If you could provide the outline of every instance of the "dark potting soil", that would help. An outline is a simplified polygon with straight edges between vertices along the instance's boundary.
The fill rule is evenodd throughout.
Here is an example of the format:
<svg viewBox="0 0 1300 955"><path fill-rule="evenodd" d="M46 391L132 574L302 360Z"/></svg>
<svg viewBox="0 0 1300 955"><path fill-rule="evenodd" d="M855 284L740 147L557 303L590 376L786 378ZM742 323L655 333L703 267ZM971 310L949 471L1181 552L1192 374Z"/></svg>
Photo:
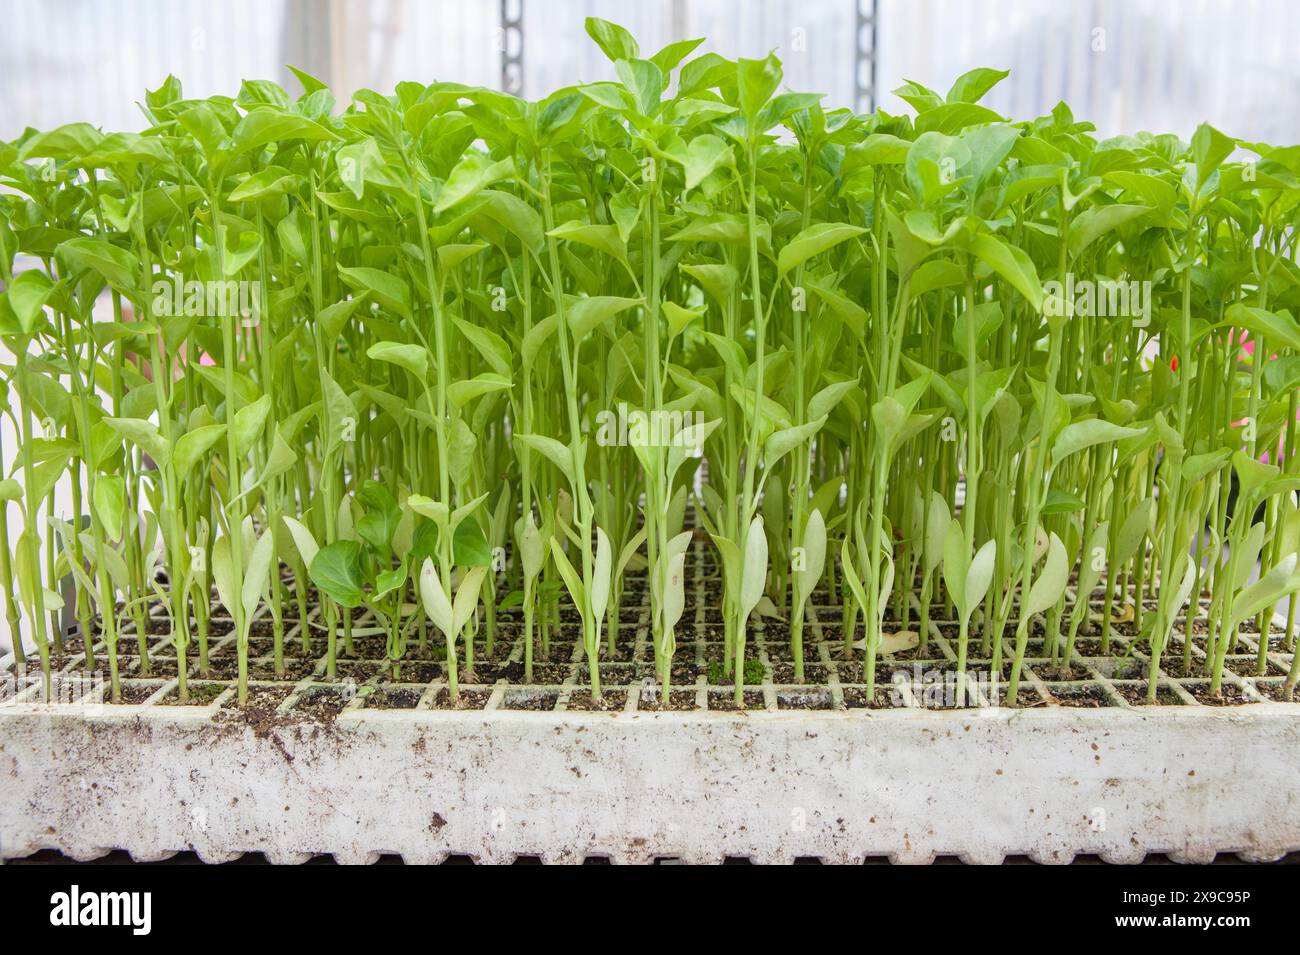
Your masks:
<svg viewBox="0 0 1300 955"><path fill-rule="evenodd" d="M566 708L570 711L613 712L623 711L627 701L627 691L619 689L603 690L600 700L593 700L589 689L574 690L570 695Z"/></svg>
<svg viewBox="0 0 1300 955"><path fill-rule="evenodd" d="M696 692L692 690L670 690L667 706L664 703L662 694L652 691L643 691L638 703L638 711L695 711Z"/></svg>
<svg viewBox="0 0 1300 955"><path fill-rule="evenodd" d="M764 694L760 691L743 690L742 694L743 704L738 706L734 698L734 691L713 691L708 694L708 710L715 711L757 710L765 709Z"/></svg>
<svg viewBox="0 0 1300 955"><path fill-rule="evenodd" d="M1034 667L1034 671L1042 680L1050 682L1067 682L1084 680L1090 678L1090 673L1086 667L1076 664L1066 665L1046 663Z"/></svg>
<svg viewBox="0 0 1300 955"><path fill-rule="evenodd" d="M1148 685L1144 682L1135 683L1131 682L1114 683L1115 688L1129 704L1136 706L1152 705L1147 702L1147 693ZM1155 705L1184 705L1182 698L1171 688L1164 684L1158 684Z"/></svg>
<svg viewBox="0 0 1300 955"><path fill-rule="evenodd" d="M1110 705L1105 693L1101 686L1093 684L1076 686L1050 686L1049 691L1055 702L1062 706L1068 707L1095 708Z"/></svg>
<svg viewBox="0 0 1300 955"><path fill-rule="evenodd" d="M415 709L421 699L422 691L417 689L405 687L391 687L385 686L378 689L366 697L365 704L365 709Z"/></svg>
<svg viewBox="0 0 1300 955"><path fill-rule="evenodd" d="M806 690L781 690L777 692L778 705L781 710L829 710L833 708L833 697L828 689L810 688Z"/></svg>
<svg viewBox="0 0 1300 955"><path fill-rule="evenodd" d="M443 687L438 690L432 702L432 708L440 710L481 710L486 706L491 694L491 690L461 687L459 689L459 700L453 702L450 691L447 687Z"/></svg>
<svg viewBox="0 0 1300 955"><path fill-rule="evenodd" d="M556 691L547 691L520 691L508 692L501 704L502 709L510 710L543 711L553 710L560 694Z"/></svg>
<svg viewBox="0 0 1300 955"><path fill-rule="evenodd" d="M349 695L335 690L318 688L309 691L301 696L293 707L293 714L307 720L319 722L332 722L349 702Z"/></svg>
<svg viewBox="0 0 1300 955"><path fill-rule="evenodd" d="M1210 682L1194 682L1183 683L1184 688L1201 704L1211 706L1225 706L1258 702L1246 696L1244 692L1240 686L1226 682L1221 685L1219 695L1210 693Z"/></svg>
<svg viewBox="0 0 1300 955"><path fill-rule="evenodd" d="M125 705L141 704L160 689L161 683L140 683L122 682L120 689L120 696L119 703ZM110 696L106 693L105 702L112 703Z"/></svg>
<svg viewBox="0 0 1300 955"><path fill-rule="evenodd" d="M1289 698L1285 691L1285 679L1269 679L1255 681L1255 688L1261 695L1275 702L1294 702L1294 694Z"/></svg>
<svg viewBox="0 0 1300 955"><path fill-rule="evenodd" d="M845 708L850 709L894 709L894 702L891 689L877 684L873 697L868 701L865 688L855 686L843 688L842 692Z"/></svg>
<svg viewBox="0 0 1300 955"><path fill-rule="evenodd" d="M191 681L188 686L188 700L181 700L179 696L179 687L174 687L160 702L164 705L175 705L206 706L213 702L225 688L225 684L216 682L199 682Z"/></svg>
<svg viewBox="0 0 1300 955"><path fill-rule="evenodd" d="M1259 673L1257 659L1254 655L1229 659L1225 660L1225 668L1241 676L1257 677L1259 676L1268 677L1285 676L1287 671L1270 660L1266 660L1265 673Z"/></svg>
<svg viewBox="0 0 1300 955"><path fill-rule="evenodd" d="M238 704L237 697L232 696L222 707L216 718L220 720L239 720L261 728L266 727L275 721L278 707L286 700L292 690L290 686L256 686L249 688L247 700L242 706Z"/></svg>

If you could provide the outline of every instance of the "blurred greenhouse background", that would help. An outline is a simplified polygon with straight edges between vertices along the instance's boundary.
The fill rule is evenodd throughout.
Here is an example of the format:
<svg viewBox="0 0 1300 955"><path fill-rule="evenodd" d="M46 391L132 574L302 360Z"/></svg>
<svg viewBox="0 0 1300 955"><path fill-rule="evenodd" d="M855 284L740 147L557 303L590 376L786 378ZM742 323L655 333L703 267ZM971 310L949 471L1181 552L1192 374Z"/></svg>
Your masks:
<svg viewBox="0 0 1300 955"><path fill-rule="evenodd" d="M135 129L143 122L135 103L169 73L177 74L189 95L234 94L242 77L276 78L289 85L286 62L301 67L349 93L361 85L389 91L397 80L446 80L503 87L535 98L560 85L613 77L613 70L582 30L583 17L594 14L625 24L650 51L678 38L706 36L709 48L730 56L779 51L791 88L824 92L830 105L902 111L905 106L889 93L906 78L945 90L953 78L976 65L1010 68L1013 76L993 93L988 104L1018 119L1041 115L1062 98L1106 135L1147 129L1187 134L1204 119L1237 136L1283 143L1300 139L1300 5L1285 0L772 0L156 0L0 0L0 138L14 138L28 125L45 128L85 119L109 129Z"/></svg>

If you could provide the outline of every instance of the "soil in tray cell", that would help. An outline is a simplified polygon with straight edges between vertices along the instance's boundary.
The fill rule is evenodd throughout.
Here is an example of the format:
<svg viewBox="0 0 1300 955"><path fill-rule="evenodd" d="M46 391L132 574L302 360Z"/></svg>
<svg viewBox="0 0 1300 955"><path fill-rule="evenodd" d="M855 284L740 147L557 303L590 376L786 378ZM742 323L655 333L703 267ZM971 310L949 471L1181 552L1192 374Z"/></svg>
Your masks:
<svg viewBox="0 0 1300 955"><path fill-rule="evenodd" d="M257 725L264 725L276 720L278 708L292 692L292 686L256 686L249 688L246 702L241 707L237 701L237 696L232 695L222 707L217 718L238 719Z"/></svg>
<svg viewBox="0 0 1300 955"><path fill-rule="evenodd" d="M1148 684L1144 681L1139 682L1119 682L1112 685L1130 705L1137 706L1152 705L1147 702L1147 690ZM1162 683L1158 685L1155 705L1171 706L1176 705L1184 705L1183 699L1167 684Z"/></svg>
<svg viewBox="0 0 1300 955"><path fill-rule="evenodd" d="M306 720L318 722L332 722L350 701L349 695L330 688L314 688L301 695L292 710L293 715Z"/></svg>
<svg viewBox="0 0 1300 955"><path fill-rule="evenodd" d="M570 711L615 712L622 711L625 707L627 699L627 691L619 689L604 690L600 700L593 700L589 689L574 690L569 697L566 709Z"/></svg>
<svg viewBox="0 0 1300 955"><path fill-rule="evenodd" d="M189 697L186 701L179 698L179 687L173 687L160 702L162 705L203 706L210 705L225 688L226 684L218 682L205 682L191 681L188 686L188 693Z"/></svg>
<svg viewBox="0 0 1300 955"><path fill-rule="evenodd" d="M368 709L415 709L420 701L423 690L409 687L386 687L378 689L366 697L364 707Z"/></svg>
<svg viewBox="0 0 1300 955"><path fill-rule="evenodd" d="M439 710L482 710L486 706L491 695L491 690L483 688L468 688L462 685L459 689L459 701L452 701L450 690L446 687L439 688L432 702L432 708Z"/></svg>
<svg viewBox="0 0 1300 955"><path fill-rule="evenodd" d="M877 685L873 696L869 702L866 693L865 687L845 687L842 692L845 708L850 709L888 709L895 708L895 700L894 691L889 687Z"/></svg>
<svg viewBox="0 0 1300 955"><path fill-rule="evenodd" d="M550 711L554 709L559 696L558 691L551 690L541 691L514 690L506 693L500 707L507 710Z"/></svg>
<svg viewBox="0 0 1300 955"><path fill-rule="evenodd" d="M833 708L833 699L829 690L823 689L810 688L806 690L780 690L777 694L779 708L783 710L828 710Z"/></svg>
<svg viewBox="0 0 1300 955"><path fill-rule="evenodd" d="M532 685L558 685L563 683L568 677L573 668L570 664L538 663L534 662L532 669ZM518 677L510 682L520 686L529 686L524 680L523 666L521 662Z"/></svg>
<svg viewBox="0 0 1300 955"><path fill-rule="evenodd" d="M283 681L297 681L311 675L315 668L315 661L291 660L284 660L282 674L276 674L273 660L265 660L249 663L249 678L253 680Z"/></svg>
<svg viewBox="0 0 1300 955"><path fill-rule="evenodd" d="M119 703L125 705L141 704L161 688L162 682L122 682ZM110 693L106 693L104 699L106 703L111 703Z"/></svg>
<svg viewBox="0 0 1300 955"><path fill-rule="evenodd" d="M666 706L660 693L643 691L638 704L638 710L650 712L667 711L692 711L696 709L696 694L694 690L671 690Z"/></svg>
<svg viewBox="0 0 1300 955"><path fill-rule="evenodd" d="M734 698L734 691L713 691L708 694L708 707L710 711L765 710L765 700L762 692L755 690L747 690L742 692L743 704L738 707Z"/></svg>
<svg viewBox="0 0 1300 955"><path fill-rule="evenodd" d="M1286 680L1278 679L1257 680L1254 685L1259 694L1275 702L1290 702L1294 701L1294 696L1289 701L1284 691Z"/></svg>
<svg viewBox="0 0 1300 955"><path fill-rule="evenodd" d="M1240 686L1225 682L1221 685L1219 695L1210 693L1210 683L1206 681L1189 681L1182 684L1184 688L1202 705L1213 706L1227 706L1252 703L1257 701L1247 696Z"/></svg>
<svg viewBox="0 0 1300 955"><path fill-rule="evenodd" d="M1103 688L1096 684L1081 684L1079 685L1049 685L1048 690L1055 703L1065 707L1096 708L1112 705Z"/></svg>
<svg viewBox="0 0 1300 955"><path fill-rule="evenodd" d="M1273 677L1285 676L1287 671L1270 660L1266 660L1266 671L1262 675L1258 671L1258 664L1257 659L1254 655L1246 657L1230 658L1225 661L1225 668L1241 676L1258 677L1256 676Z"/></svg>
<svg viewBox="0 0 1300 955"><path fill-rule="evenodd" d="M459 679L463 682L477 683L484 685L490 685L503 678L512 683L522 682L524 671L524 665L522 661L510 661L505 663L483 662L476 660L472 674L468 673L462 669L459 673ZM534 668L534 675L536 680L537 664Z"/></svg>
<svg viewBox="0 0 1300 955"><path fill-rule="evenodd" d="M1055 682L1068 682L1086 680L1092 676L1086 667L1080 664L1063 665L1059 663L1039 663L1032 668L1042 681Z"/></svg>

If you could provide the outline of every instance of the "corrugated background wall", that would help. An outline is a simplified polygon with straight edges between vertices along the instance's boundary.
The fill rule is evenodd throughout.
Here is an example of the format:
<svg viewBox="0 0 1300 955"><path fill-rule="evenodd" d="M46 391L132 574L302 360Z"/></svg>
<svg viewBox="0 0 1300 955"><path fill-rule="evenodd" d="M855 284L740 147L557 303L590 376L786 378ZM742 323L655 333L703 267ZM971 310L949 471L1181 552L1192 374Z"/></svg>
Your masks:
<svg viewBox="0 0 1300 955"><path fill-rule="evenodd" d="M141 92L174 71L193 95L236 92L241 77L284 77L283 63L293 61L348 91L362 84L389 90L398 79L454 79L475 85L500 83L501 0L1 0L0 5L0 137L13 138L28 124L46 127L84 118L112 129L138 127ZM953 77L976 65L1011 67L1014 75L990 97L989 104L1018 118L1041 114L1063 97L1107 134L1148 128L1187 134L1204 118L1237 135L1279 141L1300 140L1300 3L1277 0L878 0L878 87L886 92L907 77L945 90ZM628 25L649 52L678 37L708 36L708 47L730 56L779 50L791 88L824 92L832 105L853 104L856 0L524 0L524 93L535 97L562 84L613 77L612 68L581 30L583 17L596 14ZM886 109L903 109L888 92L879 100Z"/></svg>

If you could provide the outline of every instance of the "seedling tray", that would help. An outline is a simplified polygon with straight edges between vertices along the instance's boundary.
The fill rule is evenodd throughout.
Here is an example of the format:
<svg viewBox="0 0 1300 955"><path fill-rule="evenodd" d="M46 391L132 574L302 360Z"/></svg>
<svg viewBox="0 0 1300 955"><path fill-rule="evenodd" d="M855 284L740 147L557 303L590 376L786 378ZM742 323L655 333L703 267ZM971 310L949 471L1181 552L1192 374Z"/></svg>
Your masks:
<svg viewBox="0 0 1300 955"><path fill-rule="evenodd" d="M339 682L323 680L324 658L288 659L289 680L254 679L249 706L237 708L231 680L191 678L196 703L175 706L175 675L124 679L124 705L107 704L102 684L58 704L41 704L39 680L19 689L0 709L0 854L12 859L49 847L84 860L121 848L141 860L192 850L210 862L259 851L275 862L297 862L325 852L347 863L395 852L409 862L437 862L452 854L496 863L534 856L548 862L748 859L927 862L944 855L984 863L1022 854L1040 862L1068 862L1080 853L1128 863L1160 852L1182 861L1208 861L1222 851L1261 861L1300 848L1300 821L1292 795L1300 788L1300 705L1275 701L1284 678L1225 674L1224 705L1206 705L1205 679L1177 674L1181 646L1170 647L1157 706L1142 705L1146 660L1117 633L1110 657L1076 654L1069 680L1031 654L1019 707L949 705L943 678L955 658L946 620L934 620L926 651L882 660L877 698L868 706L858 663L842 659L836 608L817 605L808 646L810 685L791 683L785 638L774 621L755 626L749 642L764 674L737 711L731 686L712 684L722 639L698 569L691 603L695 630L679 640L678 666L666 708L653 675L646 611L634 596L625 608L617 662L604 663L606 710L592 710L580 644L556 638L533 686L518 683L524 646L508 618L493 656L479 665L481 682L463 685L460 707L450 704L441 663L412 646L401 683L392 681L389 661L364 655L339 659ZM269 639L255 636L255 674L270 672ZM1258 639L1243 633L1239 671L1250 672ZM167 645L159 639L152 657L155 673L168 673ZM76 693L79 664L69 659L58 680ZM213 645L213 664L234 656L233 637ZM286 653L301 646L295 621L285 640ZM354 650L371 647L362 616ZM1269 658L1271 673L1290 661L1278 648Z"/></svg>

